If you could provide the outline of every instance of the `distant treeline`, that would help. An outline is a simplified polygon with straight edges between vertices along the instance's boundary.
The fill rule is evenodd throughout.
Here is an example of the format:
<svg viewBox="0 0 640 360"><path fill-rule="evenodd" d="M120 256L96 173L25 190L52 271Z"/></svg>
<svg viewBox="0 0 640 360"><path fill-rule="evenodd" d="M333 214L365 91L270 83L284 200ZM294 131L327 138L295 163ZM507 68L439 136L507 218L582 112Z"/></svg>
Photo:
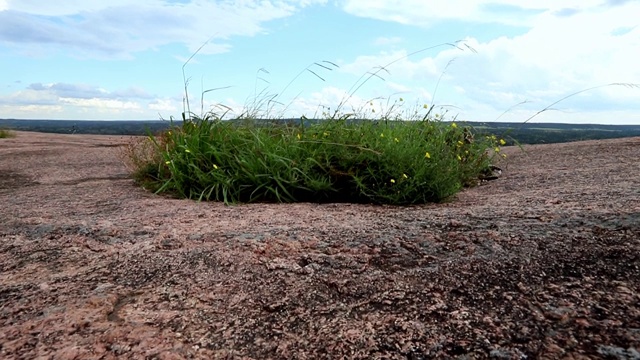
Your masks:
<svg viewBox="0 0 640 360"><path fill-rule="evenodd" d="M477 133L484 134L494 134L502 137L506 140L508 145L512 145L516 142L523 144L537 144L570 142L575 141L633 137L640 136L640 125L615 125L581 124L543 123L529 123L483 122L471 122L467 124L473 127Z"/></svg>
<svg viewBox="0 0 640 360"><path fill-rule="evenodd" d="M516 143L529 144L554 143L640 136L640 125L606 125L584 124L538 123L473 122L462 122L458 125L472 127L476 136L495 135L505 139L509 145ZM0 128L24 131L70 134L129 135L145 135L149 133L156 134L171 127L170 121L131 121L127 120L113 121L97 121L85 120L81 121L65 120L30 120L0 119ZM274 124L303 125L307 126L322 120L305 119L302 123L300 119L281 119L277 120L254 120L253 124ZM181 121L174 121L174 125L181 125ZM365 120L348 120L352 123ZM236 122L244 122L246 121L230 120Z"/></svg>
<svg viewBox="0 0 640 360"><path fill-rule="evenodd" d="M130 121L126 120L114 121L105 121L83 120L79 121L67 120L30 120L0 119L0 128L5 128L20 131L30 131L50 133L71 134L123 135L146 135L148 130L155 134L170 127L169 121Z"/></svg>

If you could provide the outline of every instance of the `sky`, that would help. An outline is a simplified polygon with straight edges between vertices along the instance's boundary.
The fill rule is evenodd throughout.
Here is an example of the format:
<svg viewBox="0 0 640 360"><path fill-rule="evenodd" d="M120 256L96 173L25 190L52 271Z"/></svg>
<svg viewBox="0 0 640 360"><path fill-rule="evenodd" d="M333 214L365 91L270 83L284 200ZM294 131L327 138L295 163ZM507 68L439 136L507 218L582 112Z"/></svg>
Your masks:
<svg viewBox="0 0 640 360"><path fill-rule="evenodd" d="M0 0L0 118L94 120L151 120L180 118L185 108L198 115L210 112L227 118L247 113L260 117L318 117L327 112L355 113L372 117L389 112L407 117L428 111L461 121L490 121L631 124L640 124L640 0L458 0L438 1L416 0L135 0Z"/></svg>

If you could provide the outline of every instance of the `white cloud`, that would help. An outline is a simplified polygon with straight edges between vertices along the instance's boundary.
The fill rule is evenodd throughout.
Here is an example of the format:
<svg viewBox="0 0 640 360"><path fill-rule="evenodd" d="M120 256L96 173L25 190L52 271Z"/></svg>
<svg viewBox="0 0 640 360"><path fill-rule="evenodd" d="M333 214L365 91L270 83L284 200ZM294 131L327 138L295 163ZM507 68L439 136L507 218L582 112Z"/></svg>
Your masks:
<svg viewBox="0 0 640 360"><path fill-rule="evenodd" d="M94 98L113 99L148 99L153 97L143 89L135 86L124 89L120 89L113 91L109 91L101 87L85 84L55 83L41 84L43 83L34 83L29 85L24 89L12 96L14 99L25 95L33 97L48 98L75 98L90 99Z"/></svg>
<svg viewBox="0 0 640 360"><path fill-rule="evenodd" d="M450 48L428 57L414 56L400 60L388 78L405 84L425 82L419 78L434 80L440 75L449 61L455 58L442 80L435 103L449 102L460 109L462 116L469 118L480 115L483 121L495 119L499 114L517 104L526 101L509 114L522 120L564 96L592 87L615 82L640 84L640 68L636 65L640 46L640 28L636 17L640 12L640 1L611 1L607 4L597 1L582 1L557 1L492 1L496 4L544 9L540 14L528 17L529 30L522 35L511 37L504 36L483 43L471 37L464 41L478 53ZM625 114L626 118L617 120L638 119L640 107L640 88L614 86L597 89L574 96L555 106L560 112L547 112L535 120L559 118L590 122L607 122L603 115L608 112ZM361 15L393 21L393 15L402 16L409 23L420 24L421 16L437 19L459 18L471 21L488 21L492 19L506 23L510 21L500 18L499 13L482 20L477 18L489 1L467 1L437 2L409 1L391 6L390 2L374 1L369 9L365 9L366 1L347 1L346 8ZM355 73L403 56L406 51L357 57L351 64L341 64L341 70ZM460 7L460 12L452 11Z"/></svg>
<svg viewBox="0 0 640 360"><path fill-rule="evenodd" d="M385 84L387 88L394 92L396 94L402 94L411 93L412 89L408 86L407 85L391 81L387 81Z"/></svg>
<svg viewBox="0 0 640 360"><path fill-rule="evenodd" d="M258 109L258 116L275 117L283 117L296 118L304 115L310 118L324 116L323 113L329 114L334 112L339 104L343 103L342 112L349 112L360 108L366 105L368 101L356 95L349 98L347 90L331 86L328 86L307 95L284 99L279 99L281 104L270 104L271 108L263 102L263 106ZM220 115L228 109L230 109L225 118L237 116L248 110L247 107L251 108L251 99L243 103L231 98L228 98L218 103L209 103L205 104L204 109L213 111ZM224 104L224 108L219 106L219 104Z"/></svg>
<svg viewBox="0 0 640 360"><path fill-rule="evenodd" d="M399 84L392 83L388 90L396 87L401 90L424 96L421 101L411 101L403 96L401 91L392 92L388 91L383 95L369 97L356 93L350 94L348 90L333 86L326 86L305 96L301 96L293 99L283 107L275 107L271 115L276 117L297 118L303 115L309 118L321 118L335 115L342 116L348 114L356 117L379 118L382 114L399 115L408 115L413 116L416 111L425 112L422 107L425 103L429 103L430 92L419 88L411 89ZM231 107L235 110L234 114L238 113L237 109L242 109L241 105L228 102L227 105L236 105Z"/></svg>
<svg viewBox="0 0 640 360"><path fill-rule="evenodd" d="M224 52L229 50L228 38L235 36L253 36L264 31L260 25L265 22L289 16L302 7L323 2L327 0L285 1L272 2L255 0L233 1L216 1L194 0L183 3L171 3L161 0L144 0L133 3L128 0L72 0L61 2L45 2L38 0L10 0L4 3L5 9L0 12L0 41L21 48L27 52L40 49L44 46L68 48L83 56L102 57L126 57L132 53L157 48L170 43L183 43L193 52L211 35L215 41L204 49L204 53Z"/></svg>
<svg viewBox="0 0 640 360"><path fill-rule="evenodd" d="M332 113L337 110L338 104L343 104L343 110L347 112L358 108L364 105L365 101L366 100L356 95L350 97L346 90L331 86L327 86L318 91L312 92L309 96L297 99L294 104L300 113L311 114L318 113L320 116L323 112Z"/></svg>
<svg viewBox="0 0 640 360"><path fill-rule="evenodd" d="M74 15L84 13L98 12L113 7L123 7L132 5L130 0L91 1L81 0L68 0L57 2L44 2L40 0L4 0L6 8L17 11L35 15L52 17L57 16L61 16ZM139 0L135 2L139 5L150 5L159 2L152 0Z"/></svg>
<svg viewBox="0 0 640 360"><path fill-rule="evenodd" d="M0 105L13 105L20 106L32 104L35 105L52 105L57 104L59 97L54 94L50 92L43 92L31 89L24 89L0 97Z"/></svg>
<svg viewBox="0 0 640 360"><path fill-rule="evenodd" d="M140 104L136 102L131 101L127 101L107 99L89 98L91 99L67 98L59 98L59 102L62 104L66 104L77 107L90 108L100 110L107 110L111 109L124 110L136 110L141 108Z"/></svg>
<svg viewBox="0 0 640 360"><path fill-rule="evenodd" d="M403 39L400 37L379 37L374 40L374 45L379 46L384 46L395 45L399 44L403 42Z"/></svg>
<svg viewBox="0 0 640 360"><path fill-rule="evenodd" d="M633 30L623 35L615 36L611 35L612 30L621 25L637 21L630 13L640 13L640 4L636 3L624 8L622 6L597 13L585 13L566 19L560 19L546 15L537 20L535 26L526 34L512 38L502 38L483 43L470 39L474 48L478 51L478 55L462 57L452 73L453 81L466 88L475 87L474 96L483 97L488 101L495 97L487 92L484 84L495 82L494 90L502 92L513 92L525 97L549 99L550 95L555 97L598 85L616 82L631 82L640 83L640 68L636 66L637 51L640 47L640 29ZM607 90L627 94L637 100L640 93L622 88ZM603 98L604 102L614 98ZM606 92L601 92L605 97Z"/></svg>
<svg viewBox="0 0 640 360"><path fill-rule="evenodd" d="M159 112L174 113L178 111L179 107L176 101L168 99L158 99L148 104L148 108L151 110L157 111Z"/></svg>
<svg viewBox="0 0 640 360"><path fill-rule="evenodd" d="M0 110L5 118L14 118L27 119L31 118L36 119L49 119L53 118L58 114L64 114L65 110L63 106L57 105L4 105L0 104Z"/></svg>
<svg viewBox="0 0 640 360"><path fill-rule="evenodd" d="M371 79L379 77L383 79L392 78L396 80L409 78L413 79L420 78L425 78L438 76L440 71L436 65L433 58L427 57L421 59L417 61L411 61L409 54L406 50L397 50L399 51L387 52L385 51L375 55L363 55L359 56L350 63L341 63L338 71L360 76L367 73L377 73ZM377 71L382 68L387 70Z"/></svg>
<svg viewBox="0 0 640 360"><path fill-rule="evenodd" d="M471 0L428 1L420 0L407 0L400 2L395 2L383 0L346 0L343 6L344 10L353 15L417 26L429 26L439 21L451 19L487 23L499 23L520 26L532 23L537 15L542 12L558 13L567 12L578 12L584 9L599 5L602 1L596 0L566 0L560 1L552 0Z"/></svg>
<svg viewBox="0 0 640 360"><path fill-rule="evenodd" d="M3 117L20 118L27 118L31 117L49 119L59 114L68 118L81 117L94 119L98 118L115 119L148 119L157 117L157 111L175 111L178 107L179 100L159 98L146 92L143 88L133 87L111 91L97 86L83 84L53 83L47 84L35 83L29 85L24 88L5 95L0 95L0 108Z"/></svg>

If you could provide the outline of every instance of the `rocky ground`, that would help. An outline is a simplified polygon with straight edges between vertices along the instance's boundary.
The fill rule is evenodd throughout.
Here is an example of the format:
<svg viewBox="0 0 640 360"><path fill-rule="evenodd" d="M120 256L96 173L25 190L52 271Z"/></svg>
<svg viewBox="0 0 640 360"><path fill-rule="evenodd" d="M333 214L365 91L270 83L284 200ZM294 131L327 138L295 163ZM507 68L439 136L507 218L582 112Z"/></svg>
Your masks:
<svg viewBox="0 0 640 360"><path fill-rule="evenodd" d="M0 359L214 359L218 358L273 359L487 359L640 359L640 138L529 146L505 149L509 156L499 179L465 191L450 203L410 207L333 204L259 204L232 206L164 198L135 187L118 155L128 138L85 135L62 135L20 132L15 139L0 139Z"/></svg>

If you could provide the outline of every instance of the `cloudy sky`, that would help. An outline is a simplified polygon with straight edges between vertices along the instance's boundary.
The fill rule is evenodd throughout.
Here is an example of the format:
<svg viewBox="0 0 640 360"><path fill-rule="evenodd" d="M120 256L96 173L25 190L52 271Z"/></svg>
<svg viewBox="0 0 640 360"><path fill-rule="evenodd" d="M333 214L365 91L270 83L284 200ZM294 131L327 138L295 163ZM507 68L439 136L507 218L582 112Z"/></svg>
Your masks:
<svg viewBox="0 0 640 360"><path fill-rule="evenodd" d="M640 84L640 0L467 0L432 1L420 0L135 0L0 0L0 118L85 119L140 119L179 118L183 108L184 88L182 66L204 44L200 51L183 69L189 79L190 109L195 112L230 109L231 115L256 109L269 116L313 116L343 103L342 111L384 111L395 102L401 111L422 110L422 104L436 104L438 111L469 121L523 121L568 94L611 83ZM538 122L640 124L640 87L618 85L602 87L573 96L532 120Z"/></svg>

